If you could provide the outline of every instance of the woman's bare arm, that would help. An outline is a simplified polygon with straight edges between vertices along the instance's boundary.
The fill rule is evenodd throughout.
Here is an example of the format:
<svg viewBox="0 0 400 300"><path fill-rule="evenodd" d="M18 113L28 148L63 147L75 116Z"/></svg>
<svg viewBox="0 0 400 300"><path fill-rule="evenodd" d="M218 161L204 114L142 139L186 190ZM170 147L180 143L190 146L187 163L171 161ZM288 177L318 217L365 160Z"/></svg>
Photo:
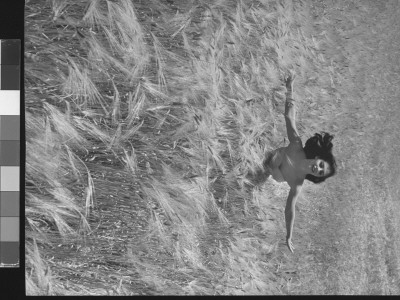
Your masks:
<svg viewBox="0 0 400 300"><path fill-rule="evenodd" d="M293 185L290 190L287 200L285 210L285 217L287 233L286 239L288 247L291 252L293 252L294 248L294 247L291 240L292 238L293 228L295 217L295 207L297 199L301 191L302 186L300 182L299 184Z"/></svg>
<svg viewBox="0 0 400 300"><path fill-rule="evenodd" d="M285 81L287 90L286 94L285 113L285 119L287 131L288 138L290 143L301 142L301 140L299 136L297 131L295 118L296 114L296 110L295 101L292 96L293 94L293 83L295 79L295 75L291 72Z"/></svg>

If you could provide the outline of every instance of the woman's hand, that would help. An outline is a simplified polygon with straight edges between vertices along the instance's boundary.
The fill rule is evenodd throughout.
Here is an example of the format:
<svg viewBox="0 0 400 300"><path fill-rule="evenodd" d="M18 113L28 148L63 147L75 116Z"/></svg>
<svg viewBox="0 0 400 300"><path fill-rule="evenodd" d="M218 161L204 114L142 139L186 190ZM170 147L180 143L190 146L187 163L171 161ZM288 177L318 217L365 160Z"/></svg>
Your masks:
<svg viewBox="0 0 400 300"><path fill-rule="evenodd" d="M287 238L286 239L287 245L290 251L293 253L293 251L295 248L293 245L292 240L291 242L291 237Z"/></svg>
<svg viewBox="0 0 400 300"><path fill-rule="evenodd" d="M294 72L295 71L289 71L289 74L285 81L286 87L288 90L292 91L293 89L293 84L296 76Z"/></svg>

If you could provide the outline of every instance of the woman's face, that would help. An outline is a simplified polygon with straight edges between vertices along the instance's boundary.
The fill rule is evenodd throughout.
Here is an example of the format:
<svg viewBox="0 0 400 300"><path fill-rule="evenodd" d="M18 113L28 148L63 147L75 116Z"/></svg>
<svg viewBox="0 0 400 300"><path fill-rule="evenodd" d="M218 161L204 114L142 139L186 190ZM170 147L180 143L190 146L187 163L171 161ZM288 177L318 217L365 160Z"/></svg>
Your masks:
<svg viewBox="0 0 400 300"><path fill-rule="evenodd" d="M316 157L311 167L312 175L318 177L322 177L326 176L331 172L329 163L323 160Z"/></svg>

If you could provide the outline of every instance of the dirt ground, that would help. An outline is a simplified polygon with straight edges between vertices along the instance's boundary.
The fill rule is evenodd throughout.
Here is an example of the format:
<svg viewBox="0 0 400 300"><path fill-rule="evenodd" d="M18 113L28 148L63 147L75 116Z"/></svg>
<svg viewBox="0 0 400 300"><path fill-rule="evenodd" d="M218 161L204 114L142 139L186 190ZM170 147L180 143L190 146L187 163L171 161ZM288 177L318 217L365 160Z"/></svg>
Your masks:
<svg viewBox="0 0 400 300"><path fill-rule="evenodd" d="M399 294L400 281L399 272L399 232L398 171L399 153L394 150L398 147L399 134L397 128L399 124L398 113L399 52L397 50L400 43L398 14L400 6L398 1L378 2L371 1L355 2L351 1L335 2L315 1L313 27L315 31L326 36L331 45L324 47L325 58L331 62L334 73L333 81L336 93L330 95L337 106L332 112L332 118L337 126L335 145L339 168L338 174L330 185L315 193L304 204L313 213L300 216L308 225L306 231L311 246L310 256L296 258L294 264L301 268L303 274L302 283L310 288L301 292L316 294ZM319 207L314 211L311 207L316 205ZM307 276L308 272L314 276ZM318 12L325 11L323 15Z"/></svg>

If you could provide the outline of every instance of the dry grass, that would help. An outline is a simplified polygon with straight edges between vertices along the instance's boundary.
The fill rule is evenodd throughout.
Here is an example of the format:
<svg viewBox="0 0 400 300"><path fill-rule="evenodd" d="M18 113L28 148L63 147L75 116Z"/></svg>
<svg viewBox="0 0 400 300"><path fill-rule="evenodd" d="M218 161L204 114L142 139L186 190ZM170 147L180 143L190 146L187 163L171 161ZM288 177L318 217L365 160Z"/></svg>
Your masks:
<svg viewBox="0 0 400 300"><path fill-rule="evenodd" d="M51 5L56 23L62 16L81 28L74 46L66 49L62 45L62 36L69 33L66 27L56 34L52 23L35 20L27 20L42 26L47 38L40 39L28 32L29 41L38 48L36 55L44 57L39 64L27 66L27 72L32 80L48 81L43 70L52 65L59 66L52 76L52 85L43 88L53 89L57 102L43 104L43 122L37 113L27 115L30 156L28 156L27 179L35 185L39 185L37 178L43 178L42 189L51 197L39 196L39 188L27 193L27 237L47 236L36 224L42 220L51 220L61 236L66 238L78 231L96 204L95 197L99 192L94 183L90 172L76 156L75 151L88 152L93 144L102 144L116 156L122 148L120 161L124 162L133 179L140 178L140 190L145 196L144 201L159 208L159 213L152 213L148 225L150 238L159 238L178 266L203 271L216 277L207 267L202 244L209 226L232 227L235 221L234 212L242 197L247 198L244 210L249 218L261 203L253 205L240 179L240 173L259 169L265 154L279 143L279 113L273 101L282 101L281 77L287 68L293 68L298 60L313 58L311 53L282 46L288 42L302 44L308 41L293 29L295 10L291 4L267 5L260 3L254 5L221 1L215 4L186 7L183 12L173 15L171 9L164 14L156 10L160 22L171 21L162 33L160 23L152 30L153 21L146 17L140 20L138 12L147 13L139 4L90 1L82 15L76 15L75 5L55 3ZM257 247L248 244L245 251L241 238L233 237L232 241L221 248L223 254L221 263L231 265L224 281L231 281L237 271L231 264L242 251L257 252ZM257 258L251 256L242 263L253 269L248 292L269 292L260 264L251 262ZM195 280L182 289L190 293L207 293L211 291ZM66 185L67 174L82 186L76 190ZM39 50L46 40L50 40L55 51ZM154 1L152 11L166 6L160 2ZM132 140L139 138L143 143L142 147L136 148ZM83 53L79 59L71 55L74 50ZM79 205L78 189L84 189ZM146 159L150 152L154 153L155 160ZM153 132L152 142L144 137ZM33 262L30 267L39 270ZM67 111L62 112L63 102Z"/></svg>

